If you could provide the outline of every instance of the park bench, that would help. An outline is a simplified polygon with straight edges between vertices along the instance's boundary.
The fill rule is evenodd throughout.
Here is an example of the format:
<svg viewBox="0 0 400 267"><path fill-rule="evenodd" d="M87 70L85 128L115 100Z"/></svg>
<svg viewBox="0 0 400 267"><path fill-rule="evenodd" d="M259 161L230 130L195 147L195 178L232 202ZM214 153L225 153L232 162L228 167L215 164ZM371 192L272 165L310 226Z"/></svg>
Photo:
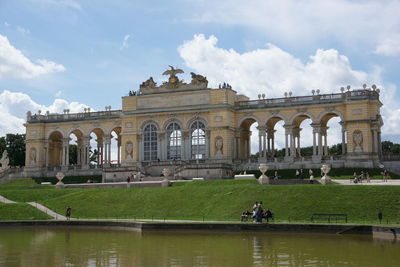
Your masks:
<svg viewBox="0 0 400 267"><path fill-rule="evenodd" d="M347 222L347 214L328 214L318 213L314 213L311 217L311 221L313 222L316 220L327 219L330 224L331 220L335 220L336 224L338 220L345 220L346 224Z"/></svg>

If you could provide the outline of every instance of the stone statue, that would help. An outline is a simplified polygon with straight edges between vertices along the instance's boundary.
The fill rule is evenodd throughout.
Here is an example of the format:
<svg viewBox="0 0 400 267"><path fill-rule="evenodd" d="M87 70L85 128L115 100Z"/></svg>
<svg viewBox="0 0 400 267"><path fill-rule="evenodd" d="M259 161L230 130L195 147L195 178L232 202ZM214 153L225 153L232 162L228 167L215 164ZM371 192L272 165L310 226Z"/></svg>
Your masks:
<svg viewBox="0 0 400 267"><path fill-rule="evenodd" d="M216 156L218 157L222 157L223 139L221 137L217 137L215 141L216 152Z"/></svg>
<svg viewBox="0 0 400 267"><path fill-rule="evenodd" d="M126 143L125 147L126 153L126 158L127 160L131 160L132 158L133 148L133 144L131 142L127 142L129 143Z"/></svg>
<svg viewBox="0 0 400 267"><path fill-rule="evenodd" d="M31 165L35 165L36 163L36 149L32 148L30 151L30 161Z"/></svg>
<svg viewBox="0 0 400 267"><path fill-rule="evenodd" d="M355 152L363 152L362 146L361 145L363 140L363 136L361 131L355 131L353 134L353 139L355 144L354 151Z"/></svg>
<svg viewBox="0 0 400 267"><path fill-rule="evenodd" d="M181 69L175 69L173 66L169 65L169 66L171 69L164 72L163 71L163 75L170 75L170 76L167 83L165 83L166 87L169 88L175 88L179 86L180 81L176 75L177 74L183 73L185 72Z"/></svg>
<svg viewBox="0 0 400 267"><path fill-rule="evenodd" d="M196 85L204 85L205 89L207 87L208 83L208 82L207 78L201 75L196 74L192 72L190 73L192 78L191 84Z"/></svg>
<svg viewBox="0 0 400 267"><path fill-rule="evenodd" d="M154 81L152 77L149 78L149 79L145 81L140 85L140 89L147 88L154 88L156 87L156 83Z"/></svg>
<svg viewBox="0 0 400 267"><path fill-rule="evenodd" d="M10 168L9 164L9 160L7 151L5 149L0 160L0 166L1 164L0 170L6 170Z"/></svg>

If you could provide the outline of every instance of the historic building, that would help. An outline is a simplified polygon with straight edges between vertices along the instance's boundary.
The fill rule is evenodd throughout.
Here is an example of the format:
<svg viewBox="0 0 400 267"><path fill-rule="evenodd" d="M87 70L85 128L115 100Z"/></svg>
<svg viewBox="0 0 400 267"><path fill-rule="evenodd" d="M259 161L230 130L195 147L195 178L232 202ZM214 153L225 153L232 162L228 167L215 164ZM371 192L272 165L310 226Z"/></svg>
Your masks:
<svg viewBox="0 0 400 267"><path fill-rule="evenodd" d="M383 124L380 114L379 90L375 87L353 90L342 88L340 93L320 94L319 89L308 96L294 96L287 94L282 98L263 99L260 95L258 100L251 100L246 96L238 94L227 83L217 89L209 89L206 77L192 73L191 83L185 83L176 76L184 71L172 67L162 74L170 76L167 81L158 86L151 77L140 85L140 89L122 98L122 110L113 110L107 106L105 111L92 112L88 108L82 113L71 114L67 109L63 114L27 114L26 133L26 175L43 176L53 175L55 171L62 169L70 175L101 173L108 180L125 179L127 174L137 170L157 177L166 166L175 176L190 177L222 177L231 176L233 171L251 167L250 152L250 127L254 122L258 123L258 132L259 162L267 162L271 169L319 167L322 162L326 162L336 167L353 166L378 167L381 153L381 128ZM342 156L329 156L327 142L327 122L334 117L339 117L342 131ZM300 152L301 122L306 119L311 119L313 147L313 157L303 157ZM275 157L275 125L280 121L284 121L285 137L285 156L280 158ZM77 163L72 166L69 161L69 146L71 133L75 135L77 140ZM117 136L117 162L111 162L111 132ZM95 160L90 160L90 149L96 149L98 153ZM96 141L97 146L91 147L92 141Z"/></svg>

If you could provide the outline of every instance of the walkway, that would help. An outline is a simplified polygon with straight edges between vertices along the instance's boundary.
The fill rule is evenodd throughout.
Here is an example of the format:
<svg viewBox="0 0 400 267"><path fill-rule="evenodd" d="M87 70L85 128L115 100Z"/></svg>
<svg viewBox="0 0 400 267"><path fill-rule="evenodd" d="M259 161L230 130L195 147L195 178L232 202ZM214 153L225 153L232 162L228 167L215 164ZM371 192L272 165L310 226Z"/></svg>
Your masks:
<svg viewBox="0 0 400 267"><path fill-rule="evenodd" d="M57 213L50 209L38 203L34 202L28 202L26 203L36 208L50 216L57 220L66 220L66 217ZM8 204L17 203L19 203L11 200L10 200L0 195L0 202Z"/></svg>
<svg viewBox="0 0 400 267"><path fill-rule="evenodd" d="M354 186L361 185L372 185L389 186L393 186L395 185L400 186L400 180L389 180L386 182L385 182L382 180L371 180L370 184L365 181L364 181L361 183L356 183L358 184L353 183L353 178L351 181L348 179L332 179L332 181L342 185L356 185Z"/></svg>

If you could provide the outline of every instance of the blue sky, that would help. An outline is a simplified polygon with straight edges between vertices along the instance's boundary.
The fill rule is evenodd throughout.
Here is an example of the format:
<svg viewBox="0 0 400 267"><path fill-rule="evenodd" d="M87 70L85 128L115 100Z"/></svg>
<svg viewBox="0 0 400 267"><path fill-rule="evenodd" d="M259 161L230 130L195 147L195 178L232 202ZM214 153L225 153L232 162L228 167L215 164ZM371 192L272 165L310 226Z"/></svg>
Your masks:
<svg viewBox="0 0 400 267"><path fill-rule="evenodd" d="M339 87L349 84L354 88L362 85L376 83L382 90L384 125L384 137L400 142L400 108L397 103L400 99L399 87L400 81L398 66L400 61L400 1L322 1L318 0L300 1L285 0L277 1L258 0L248 1L194 1L182 0L160 1L20 0L0 0L0 115L15 117L15 125L0 119L0 133L23 130L21 122L27 109L48 109L56 113L67 107L77 111L87 105L96 110L102 110L107 104L116 109L121 107L121 98L130 90L136 90L141 82L152 76L159 82L166 78L160 74L171 64L185 70L184 78L189 79L188 73L192 71L207 76L211 86L217 87L219 82L227 81L238 91L254 98L262 91L271 97L282 96L284 91L292 91L296 95L309 94L312 89L320 88L324 93L339 92Z"/></svg>

